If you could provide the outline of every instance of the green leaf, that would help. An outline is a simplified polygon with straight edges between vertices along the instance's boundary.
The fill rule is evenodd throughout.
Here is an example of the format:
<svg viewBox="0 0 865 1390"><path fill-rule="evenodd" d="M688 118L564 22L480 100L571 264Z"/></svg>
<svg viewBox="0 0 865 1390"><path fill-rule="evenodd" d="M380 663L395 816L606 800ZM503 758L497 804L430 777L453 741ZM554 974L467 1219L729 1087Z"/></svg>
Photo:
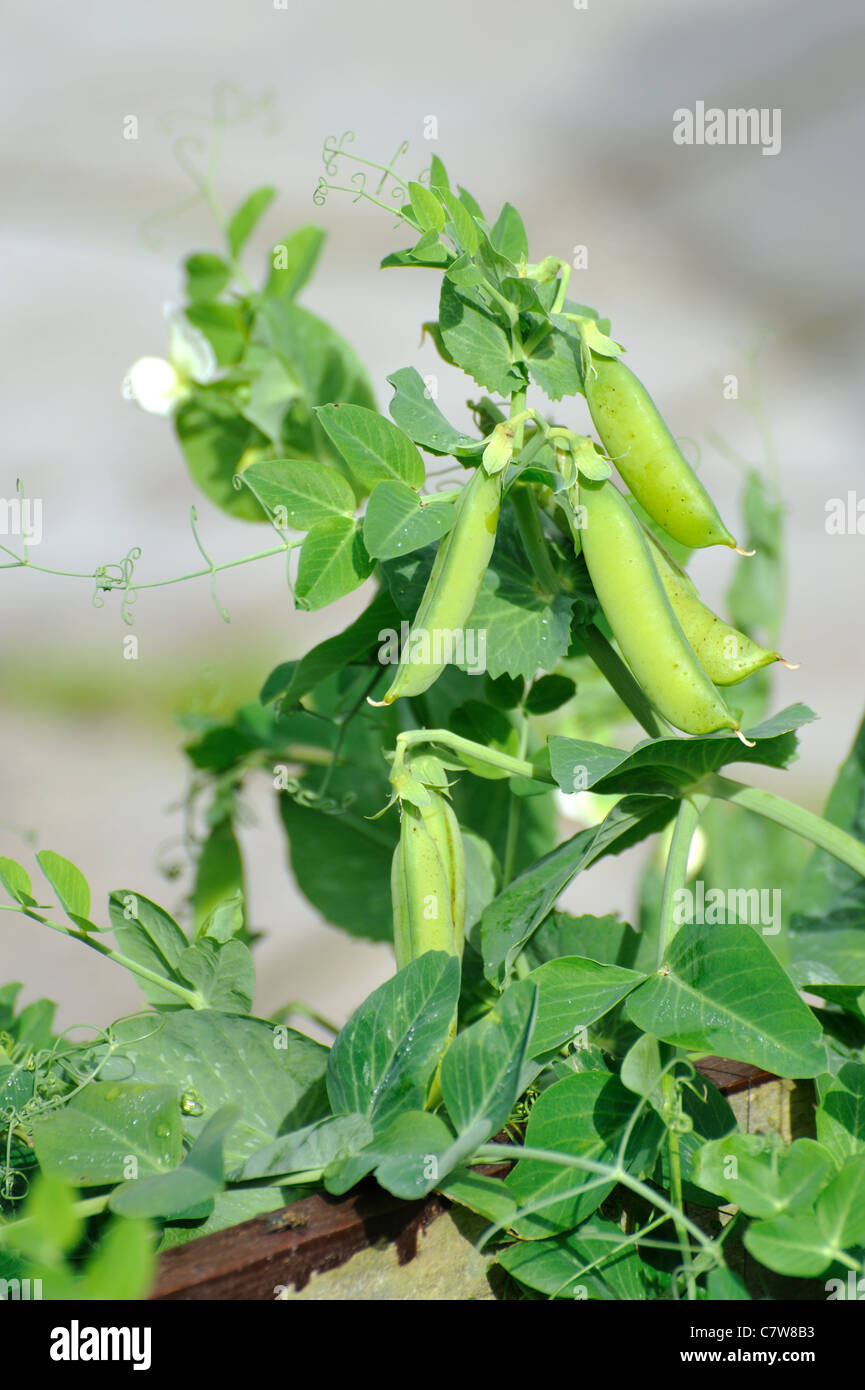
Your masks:
<svg viewBox="0 0 865 1390"><path fill-rule="evenodd" d="M667 1281L664 1274L644 1264L636 1245L627 1243L622 1231L613 1222L597 1217L591 1222L583 1224L578 1231L549 1239L519 1242L498 1253L497 1258L506 1270L521 1283L550 1297L634 1301L661 1297L660 1291Z"/></svg>
<svg viewBox="0 0 865 1390"><path fill-rule="evenodd" d="M811 1207L835 1169L833 1158L823 1146L808 1138L799 1138L787 1149L772 1156L772 1147L766 1135L733 1133L703 1145L697 1152L692 1169L693 1180L701 1187L724 1198L752 1217L771 1218L786 1212L792 1214Z"/></svg>
<svg viewBox="0 0 865 1390"><path fill-rule="evenodd" d="M325 238L324 232L315 225L307 224L276 243L271 249L270 270L264 293L267 298L293 299L311 276L321 251Z"/></svg>
<svg viewBox="0 0 865 1390"><path fill-rule="evenodd" d="M445 189L446 190L450 188L449 180L445 166L439 157L434 154L431 158L428 183L431 188Z"/></svg>
<svg viewBox="0 0 865 1390"><path fill-rule="evenodd" d="M583 392L583 380L581 362L580 337L568 320L558 315L551 315L549 321L553 325L526 359L531 378L551 400L557 401ZM531 332L536 332L545 320L533 314L530 318Z"/></svg>
<svg viewBox="0 0 865 1390"><path fill-rule="evenodd" d="M526 1083L525 1073L537 1004L537 993L534 983L523 980L506 990L487 1015L459 1034L447 1051L441 1068L441 1087L448 1114L463 1142L463 1150L468 1153L503 1126Z"/></svg>
<svg viewBox="0 0 865 1390"><path fill-rule="evenodd" d="M189 1097L195 1109L184 1108L184 1130L195 1138L209 1119L224 1105L240 1105L242 1113L226 1144L226 1163L229 1171L239 1166L252 1154L282 1134L319 1119L327 1110L324 1076L329 1053L326 1048L290 1028L256 1019L205 1010L187 1010L164 1016L161 1026L142 1039L123 1043L117 1050L127 1071L138 1081L171 1085L177 1098Z"/></svg>
<svg viewBox="0 0 865 1390"><path fill-rule="evenodd" d="M244 481L268 512L277 512L277 525L299 531L307 531L320 522L336 516L353 517L356 504L354 494L346 479L333 467L318 461L279 459L251 465L242 474ZM282 508L284 517L276 511Z"/></svg>
<svg viewBox="0 0 865 1390"><path fill-rule="evenodd" d="M583 956L602 963L629 966L633 963L639 941L638 935L631 926L612 915L596 916L589 914L573 917L561 912L553 912L526 945L525 954L530 964L539 965L563 956Z"/></svg>
<svg viewBox="0 0 865 1390"><path fill-rule="evenodd" d="M517 956L536 928L543 922L570 881L594 861L610 853L618 853L663 828L675 814L677 803L666 797L636 797L624 799L613 807L603 822L578 833L524 871L500 893L483 915L481 925L485 975L494 982L509 973Z"/></svg>
<svg viewBox="0 0 865 1390"><path fill-rule="evenodd" d="M328 404L316 409L317 418L364 492L370 491L375 484L383 480L399 480L417 489L423 484L425 473L423 461L413 442L397 426L375 411L352 405Z"/></svg>
<svg viewBox="0 0 865 1390"><path fill-rule="evenodd" d="M194 924L197 932L210 917L218 906L234 896L244 897L244 874L242 857L231 817L226 815L213 824L198 857L193 895Z"/></svg>
<svg viewBox="0 0 865 1390"><path fill-rule="evenodd" d="M352 517L331 516L312 527L302 545L295 587L295 593L298 609L315 610L325 607L354 590L368 578L374 567L364 545L360 528Z"/></svg>
<svg viewBox="0 0 865 1390"><path fill-rule="evenodd" d="M248 397L241 408L243 416L266 436L277 449L281 448L283 426L290 411L295 403L302 403L302 396L297 383L281 360L276 357L269 357L251 381ZM245 477L250 458L243 467L239 468L239 476Z"/></svg>
<svg viewBox="0 0 865 1390"><path fill-rule="evenodd" d="M797 986L845 986L857 991L865 990L865 934L861 927L844 930L816 928L810 931L791 934L788 943L789 957L787 967L790 977Z"/></svg>
<svg viewBox="0 0 865 1390"><path fill-rule="evenodd" d="M176 983L179 979L178 964L189 944L183 931L166 911L142 895L128 890L114 890L109 897L109 915L119 950L136 962ZM155 1006L178 1004L177 995L145 980L138 980L148 1002Z"/></svg>
<svg viewBox="0 0 865 1390"><path fill-rule="evenodd" d="M663 971L645 981L627 998L626 1014L637 1027L675 1045L743 1061L785 1077L813 1077L826 1068L820 1026L762 940L750 926L699 924L682 925L670 946Z"/></svg>
<svg viewBox="0 0 865 1390"><path fill-rule="evenodd" d="M198 253L188 257L184 263L186 275L186 294L192 303L213 301L231 280L232 273L231 268L222 258L211 253Z"/></svg>
<svg viewBox="0 0 865 1390"><path fill-rule="evenodd" d="M171 1170L180 1162L182 1151L181 1118L176 1091L169 1085L128 1082L91 1082L60 1109L37 1118L33 1130L35 1149L42 1171L84 1188L117 1182L129 1177L131 1166L138 1173L153 1174Z"/></svg>
<svg viewBox="0 0 865 1390"><path fill-rule="evenodd" d="M87 1261L80 1297L94 1301L141 1301L146 1298L153 1284L156 1271L156 1254L150 1226L146 1222L119 1218L111 1221L101 1236L99 1243Z"/></svg>
<svg viewBox="0 0 865 1390"><path fill-rule="evenodd" d="M209 1202L224 1184L223 1149L227 1134L237 1122L241 1112L237 1105L225 1105L210 1118L184 1158L183 1162L170 1173L130 1181L115 1189L109 1200L109 1208L117 1214L133 1218L175 1217Z"/></svg>
<svg viewBox="0 0 865 1390"><path fill-rule="evenodd" d="M517 265L528 259L528 240L522 220L518 212L510 203L506 202L490 233L490 240L495 250Z"/></svg>
<svg viewBox="0 0 865 1390"><path fill-rule="evenodd" d="M544 715L560 708L576 695L576 684L570 677L554 674L548 674L535 681L529 691L525 701L526 712L535 715Z"/></svg>
<svg viewBox="0 0 865 1390"><path fill-rule="evenodd" d="M16 861L9 858L0 856L0 881L10 897L25 906L30 906L35 904L32 894L32 886L30 878L25 869Z"/></svg>
<svg viewBox="0 0 865 1390"><path fill-rule="evenodd" d="M813 1214L787 1215L767 1221L757 1222L750 1225L744 1236L744 1246L752 1256L777 1273L798 1277L814 1277L824 1272L835 1260L837 1252L833 1244L823 1236Z"/></svg>
<svg viewBox="0 0 865 1390"><path fill-rule="evenodd" d="M26 1258L41 1265L53 1265L62 1260L64 1254L77 1246L83 1227L83 1219L76 1210L76 1198L73 1188L60 1178L39 1174L21 1213L25 1220L6 1235L7 1241Z"/></svg>
<svg viewBox="0 0 865 1390"><path fill-rule="evenodd" d="M823 1235L839 1250L865 1243L865 1155L860 1154L850 1158L819 1196L816 1205L817 1220Z"/></svg>
<svg viewBox="0 0 865 1390"><path fill-rule="evenodd" d="M451 529L455 519L455 507L452 502L444 502L433 497L423 498L411 488L399 481L384 481L375 485L369 498L363 524L364 543L370 556L380 559L387 559L414 551L438 540Z"/></svg>
<svg viewBox="0 0 865 1390"><path fill-rule="evenodd" d="M445 222L445 216L438 199L427 187L416 182L409 182L408 190L411 207L421 227L425 230L441 231Z"/></svg>
<svg viewBox="0 0 865 1390"><path fill-rule="evenodd" d="M449 189L439 188L439 194L450 218L447 235L455 234L452 238L463 252L472 255L480 246L480 233L471 210L466 205L465 201L456 195Z"/></svg>
<svg viewBox="0 0 865 1390"><path fill-rule="evenodd" d="M621 1140L638 1101L613 1074L593 1071L573 1074L543 1091L530 1113L524 1142L527 1147L544 1149L614 1166ZM581 1193L566 1195L569 1190L598 1175L584 1170L547 1163L537 1159L521 1159L506 1179L507 1188L521 1206L560 1195L559 1199L511 1223L518 1234L533 1239L576 1227L602 1203L615 1185L615 1178ZM641 1170L652 1161L663 1134L663 1126L652 1111L637 1121L624 1154L627 1168Z"/></svg>
<svg viewBox="0 0 865 1390"><path fill-rule="evenodd" d="M251 954L247 946L238 940L230 940L224 943L203 938L187 948L179 960L179 970L184 980L196 989L208 1008L221 1010L226 1013L247 1014L251 1008L255 989L255 970Z"/></svg>
<svg viewBox="0 0 865 1390"><path fill-rule="evenodd" d="M392 938L392 908L390 888L391 862L399 831L391 818L385 821L367 819L379 812L387 800L386 767L383 762L381 772L375 777L362 768L340 768L332 775L327 793L338 801L349 797L351 807L339 815L298 803L287 796L280 797L280 815L288 837L292 871L299 888L329 924L341 927L354 935L384 942ZM315 782L310 778L309 789L314 790ZM351 884L352 892L346 893L346 884ZM339 874L333 871L338 862Z"/></svg>
<svg viewBox="0 0 865 1390"><path fill-rule="evenodd" d="M439 1185L439 1173L452 1166L449 1154L454 1148L453 1134L442 1118L425 1111L401 1113L381 1138L376 1138L371 1148L377 1159L375 1173L378 1183L394 1195L407 1200L417 1200Z"/></svg>
<svg viewBox="0 0 865 1390"><path fill-rule="evenodd" d="M458 286L445 277L442 283L439 310L439 328L444 346L449 356L481 386L505 396L521 389L525 382L514 362L507 321L488 308L479 290L470 286Z"/></svg>
<svg viewBox="0 0 865 1390"><path fill-rule="evenodd" d="M389 405L389 411L396 424L411 439L430 453L458 457L470 457L483 451L483 442L457 430L440 411L419 372L414 367L405 367L387 376L387 381L394 389L394 395Z"/></svg>
<svg viewBox="0 0 865 1390"><path fill-rule="evenodd" d="M37 852L36 858L43 873L53 888L65 913L72 921L86 929L91 925L88 921L90 909L90 888L82 872L67 859L49 850Z"/></svg>
<svg viewBox="0 0 865 1390"><path fill-rule="evenodd" d="M477 1172L469 1168L457 1168L436 1186L450 1200L492 1221L508 1225L516 1209L516 1204L502 1179Z"/></svg>
<svg viewBox="0 0 865 1390"><path fill-rule="evenodd" d="M726 1267L712 1269L707 1276L707 1288L708 1298L712 1301L751 1301L751 1297L746 1288L738 1276Z"/></svg>
<svg viewBox="0 0 865 1390"><path fill-rule="evenodd" d="M729 730L693 738L666 737L642 740L629 753L586 741L553 736L549 740L551 770L562 790L572 792L577 784L574 773L580 769L579 787L601 793L639 793L677 795L709 773L717 771L727 763L752 762L778 768L787 767L796 755L797 741L794 731L816 718L811 709L796 703L746 732L756 747L748 748Z"/></svg>
<svg viewBox="0 0 865 1390"><path fill-rule="evenodd" d="M406 1110L423 1108L434 1069L443 1051L456 1008L459 989L459 962L444 952L427 952L372 992L339 1033L330 1052L327 1071L328 1093L334 1112L363 1113L379 1128Z"/></svg>
<svg viewBox="0 0 865 1390"><path fill-rule="evenodd" d="M841 1067L837 1075L823 1095L816 1116L817 1138L830 1153L839 1166L850 1157L865 1151L865 1065L857 1062L848 1062Z"/></svg>
<svg viewBox="0 0 865 1390"><path fill-rule="evenodd" d="M210 302L195 302L186 308L185 315L189 322L203 333L210 343L220 366L235 364L243 358L247 342L247 327L243 314L237 304Z"/></svg>
<svg viewBox="0 0 865 1390"><path fill-rule="evenodd" d="M570 955L547 962L531 972L528 977L538 985L538 1017L532 1041L532 1055L538 1056L563 1045L582 1028L587 1027L610 1010L646 977L640 973Z"/></svg>
<svg viewBox="0 0 865 1390"><path fill-rule="evenodd" d="M388 590L381 590L368 606L344 631L312 648L299 662L284 663L271 672L261 691L260 698L262 704L268 704L281 697L283 708L289 709L324 680L352 664L366 665L375 656L383 641L382 632L399 629L401 618Z"/></svg>
<svg viewBox="0 0 865 1390"><path fill-rule="evenodd" d="M265 521L266 517L255 497L245 489L237 490L233 483L234 475L241 469L244 456L251 450L259 450L268 446L268 437L247 421L232 404L211 393L201 393L180 407L175 417L175 430L192 480L210 500L230 515L247 520Z"/></svg>
<svg viewBox="0 0 865 1390"><path fill-rule="evenodd" d="M278 1138L249 1157L241 1169L231 1175L233 1181L279 1177L300 1172L322 1170L332 1164L364 1149L373 1139L373 1129L367 1117L360 1114L341 1114L327 1117L315 1123Z"/></svg>
<svg viewBox="0 0 865 1390"><path fill-rule="evenodd" d="M865 880L854 871L823 850L815 849L806 863L795 893L791 921L792 931L799 933L813 931L818 938L814 943L820 951L820 934L831 929L852 928L859 932L865 924ZM839 770L824 811L824 819L865 842L865 719L859 727L850 752Z"/></svg>
<svg viewBox="0 0 865 1390"><path fill-rule="evenodd" d="M477 631L476 643L485 634L487 672L494 680L503 674L531 679L539 669L550 671L568 650L574 597L561 592L552 598L542 593L526 559L512 509L507 508L501 518L494 553L465 632Z"/></svg>
<svg viewBox="0 0 865 1390"><path fill-rule="evenodd" d="M226 229L226 238L231 256L236 259L240 256L246 243L260 220L273 201L276 195L276 189L270 186L261 186L253 191L239 206L231 216Z"/></svg>

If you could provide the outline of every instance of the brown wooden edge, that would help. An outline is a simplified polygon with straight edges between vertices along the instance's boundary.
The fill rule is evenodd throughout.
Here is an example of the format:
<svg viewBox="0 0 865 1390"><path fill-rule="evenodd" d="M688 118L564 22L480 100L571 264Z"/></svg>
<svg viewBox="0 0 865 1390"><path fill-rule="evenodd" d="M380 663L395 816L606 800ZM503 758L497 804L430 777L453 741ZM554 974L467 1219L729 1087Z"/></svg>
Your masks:
<svg viewBox="0 0 865 1390"><path fill-rule="evenodd" d="M408 1264L417 1253L418 1234L450 1205L436 1193L422 1201L409 1202L392 1196L372 1183L365 1183L351 1196L341 1198L318 1193L272 1213L199 1238L160 1256L158 1278L150 1298L157 1301L274 1300L287 1280L296 1290L304 1287L313 1274L337 1268L359 1251L383 1241L395 1246L399 1263ZM709 1056L696 1063L697 1070L727 1096L778 1080L774 1075L746 1064ZM510 1164L486 1165L476 1170L492 1176L504 1176Z"/></svg>

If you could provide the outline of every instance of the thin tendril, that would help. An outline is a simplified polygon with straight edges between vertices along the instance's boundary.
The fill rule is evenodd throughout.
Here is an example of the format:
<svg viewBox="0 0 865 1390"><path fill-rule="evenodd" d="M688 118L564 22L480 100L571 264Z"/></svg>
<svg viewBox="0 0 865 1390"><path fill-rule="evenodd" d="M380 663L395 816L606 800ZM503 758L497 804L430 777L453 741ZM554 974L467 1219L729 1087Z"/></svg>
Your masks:
<svg viewBox="0 0 865 1390"><path fill-rule="evenodd" d="M213 603L224 622L230 623L230 616L220 604L216 592L216 566L205 550L198 533L197 526L198 513L196 508L193 504L190 509L190 523L196 545L203 558L209 567L209 571L211 579L211 595Z"/></svg>

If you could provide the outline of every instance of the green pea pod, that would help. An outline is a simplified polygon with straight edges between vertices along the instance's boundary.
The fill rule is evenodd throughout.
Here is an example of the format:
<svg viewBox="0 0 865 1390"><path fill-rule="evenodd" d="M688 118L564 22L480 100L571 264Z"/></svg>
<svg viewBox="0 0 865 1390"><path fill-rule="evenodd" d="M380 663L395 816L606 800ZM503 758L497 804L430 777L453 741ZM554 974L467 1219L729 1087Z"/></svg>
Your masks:
<svg viewBox="0 0 865 1390"><path fill-rule="evenodd" d="M728 727L741 736L736 719L705 672L689 644L668 599L640 525L621 493L609 482L581 482L580 500L585 509L583 551L593 586L625 660L652 703L671 724L689 734L700 735Z"/></svg>
<svg viewBox="0 0 865 1390"><path fill-rule="evenodd" d="M721 543L738 550L737 543L725 526L711 498L681 452L645 387L621 360L591 354L591 370L586 372L584 388L589 409L605 449L630 491L650 516L674 539L693 549Z"/></svg>
<svg viewBox="0 0 865 1390"><path fill-rule="evenodd" d="M442 950L461 957L464 939L466 870L462 840L456 818L448 803L436 792L430 790L430 804L421 809L408 802L401 803L400 839L393 857L391 879L394 920L394 946L398 970L429 950Z"/></svg>
<svg viewBox="0 0 865 1390"><path fill-rule="evenodd" d="M386 706L399 698L419 695L433 684L446 666L454 644L470 618L494 548L501 502L503 473L490 476L478 466L456 503L457 512L453 528L441 541L431 573L408 637L405 643L395 677L382 702Z"/></svg>
<svg viewBox="0 0 865 1390"><path fill-rule="evenodd" d="M736 684L776 661L791 666L777 652L762 648L745 634L725 622L703 603L690 577L679 567L647 527L644 532L649 541L651 554L671 606L688 641L713 684L723 686Z"/></svg>

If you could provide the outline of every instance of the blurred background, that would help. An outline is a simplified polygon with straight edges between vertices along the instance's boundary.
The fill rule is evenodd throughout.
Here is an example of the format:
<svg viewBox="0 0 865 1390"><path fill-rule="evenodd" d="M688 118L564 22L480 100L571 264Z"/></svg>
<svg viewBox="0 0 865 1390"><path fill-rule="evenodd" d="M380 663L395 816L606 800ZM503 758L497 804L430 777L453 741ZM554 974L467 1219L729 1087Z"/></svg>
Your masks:
<svg viewBox="0 0 865 1390"><path fill-rule="evenodd" d="M789 510L789 600L782 650L802 668L776 676L774 707L803 699L822 717L804 731L800 759L788 773L754 772L753 780L819 809L852 737L863 705L865 537L826 533L826 502L861 488L863 277L862 273L865 14L855 0L613 0L412 4L217 0L91 0L84 9L31 0L5 9L3 300L3 446L0 497L14 497L16 477L43 506L43 539L30 558L47 568L84 574L142 548L135 576L141 585L199 569L188 510L197 503L202 543L219 563L266 546L262 529L223 516L193 489L168 423L123 400L119 385L133 359L167 351L162 304L179 298L181 257L220 245L212 219L176 155L178 137L207 134L217 84L232 83L216 189L228 209L261 182L280 192L245 259L257 279L273 241L304 221L318 220L329 236L321 265L301 302L335 324L367 362L383 409L391 394L384 377L405 364L438 373L441 408L466 428L465 385L420 339L420 323L435 316L439 278L433 271L378 271L378 260L406 240L378 210L333 193L322 209L312 205L324 137L354 130L356 152L384 162L408 139L400 169L414 178L436 152L493 216L506 198L522 211L535 258L587 248L587 266L573 271L570 294L606 314L677 435L686 438L725 517L737 517L743 473L734 453L762 464L767 444L747 401L761 391ZM217 592L232 621L223 623L202 580L140 592L132 630L121 622L119 594L94 609L88 580L6 568L0 575L2 628L0 852L31 863L35 848L52 848L85 868L101 921L107 892L123 885L176 909L187 885L166 881L159 867L179 835L186 773L176 712L225 710L255 696L267 671L345 625L366 603L365 589L324 614L293 612L277 558L223 573ZM267 777L246 798L257 822L243 830L253 924L260 929L258 1012L301 998L339 1023L392 968L390 951L328 929L293 888ZM0 980L24 979L23 1001L46 993L59 1000L61 1022L105 1022L140 1005L135 984L111 963L20 918L2 914ZM705 106L781 109L781 150L770 157L757 146L674 144L674 110ZM569 906L632 915L635 879L647 851L644 846L592 869L570 889ZM720 601L737 557L700 554L692 570L708 601ZM562 423L588 427L580 400L557 411ZM739 399L725 399L724 377L739 375ZM130 630L138 636L139 660L123 659ZM123 138L127 117L137 117L138 139Z"/></svg>

